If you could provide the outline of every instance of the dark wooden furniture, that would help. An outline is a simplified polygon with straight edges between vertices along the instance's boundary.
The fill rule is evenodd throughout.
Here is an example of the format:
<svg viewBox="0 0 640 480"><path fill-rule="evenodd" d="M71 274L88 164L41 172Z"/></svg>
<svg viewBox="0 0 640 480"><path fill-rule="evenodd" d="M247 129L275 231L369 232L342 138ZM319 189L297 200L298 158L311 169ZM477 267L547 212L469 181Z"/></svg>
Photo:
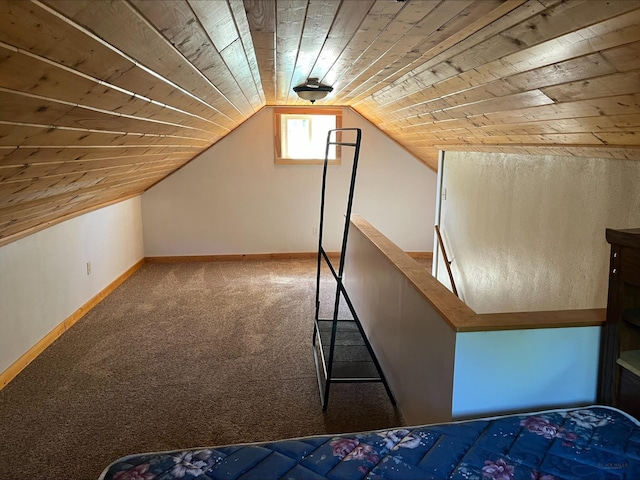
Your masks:
<svg viewBox="0 0 640 480"><path fill-rule="evenodd" d="M602 332L600 358L599 389L599 402L617 407L635 416L640 418L640 228L636 229L622 230L606 229L606 239L611 245L607 315L607 320Z"/></svg>

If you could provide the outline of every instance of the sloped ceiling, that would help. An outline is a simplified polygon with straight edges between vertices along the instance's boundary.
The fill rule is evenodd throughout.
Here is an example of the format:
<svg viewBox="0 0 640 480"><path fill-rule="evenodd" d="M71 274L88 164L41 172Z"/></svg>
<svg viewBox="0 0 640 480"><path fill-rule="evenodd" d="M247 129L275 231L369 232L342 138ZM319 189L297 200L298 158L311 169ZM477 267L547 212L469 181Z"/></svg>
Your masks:
<svg viewBox="0 0 640 480"><path fill-rule="evenodd" d="M299 105L292 87L314 76L335 89L321 104L350 106L435 170L438 149L536 153L640 159L640 0L262 0L0 0L0 245L78 213L139 194L220 139L266 105Z"/></svg>

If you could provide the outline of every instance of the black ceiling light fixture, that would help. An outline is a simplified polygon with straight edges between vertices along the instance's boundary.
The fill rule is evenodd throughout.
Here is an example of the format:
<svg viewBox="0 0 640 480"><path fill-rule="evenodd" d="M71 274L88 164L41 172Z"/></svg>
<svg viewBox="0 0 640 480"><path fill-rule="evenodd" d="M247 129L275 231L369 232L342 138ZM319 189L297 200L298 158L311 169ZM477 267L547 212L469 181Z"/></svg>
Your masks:
<svg viewBox="0 0 640 480"><path fill-rule="evenodd" d="M301 99L310 101L313 104L317 100L319 100L327 96L333 89L333 87L320 84L317 78L309 78L306 82L293 88L293 89Z"/></svg>

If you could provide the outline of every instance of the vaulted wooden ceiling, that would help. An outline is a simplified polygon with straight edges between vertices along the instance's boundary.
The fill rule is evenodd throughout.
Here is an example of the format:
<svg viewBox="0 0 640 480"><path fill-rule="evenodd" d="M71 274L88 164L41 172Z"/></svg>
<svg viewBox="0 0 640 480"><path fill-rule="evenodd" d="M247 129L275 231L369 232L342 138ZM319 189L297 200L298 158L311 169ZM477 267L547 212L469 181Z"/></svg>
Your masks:
<svg viewBox="0 0 640 480"><path fill-rule="evenodd" d="M640 0L239 0L0 0L0 245L75 214L139 194L216 142L266 105L299 105L292 87L314 76L335 89L321 104L350 106L435 170L438 149L534 153L640 159Z"/></svg>

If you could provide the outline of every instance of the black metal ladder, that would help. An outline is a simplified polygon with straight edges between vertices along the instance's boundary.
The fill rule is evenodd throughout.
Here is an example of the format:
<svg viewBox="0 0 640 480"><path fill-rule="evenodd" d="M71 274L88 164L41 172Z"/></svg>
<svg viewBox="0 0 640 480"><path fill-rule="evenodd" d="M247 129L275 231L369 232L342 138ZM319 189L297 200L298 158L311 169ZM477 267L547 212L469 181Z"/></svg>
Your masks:
<svg viewBox="0 0 640 480"><path fill-rule="evenodd" d="M361 128L342 128L328 131L322 180L318 251L317 264L316 299L313 339L313 350L323 410L327 410L331 383L343 383L382 382L393 406L397 405L395 400L343 283L343 274L351 211L352 206L361 140ZM337 148L348 147L353 148L353 161L338 269L333 265L323 246L323 239L325 216L325 198L327 182L328 160L331 145ZM329 279L335 282L335 295L333 303L333 313L331 318L320 318L321 302L321 274L323 263L327 266L331 274ZM355 134L355 141L350 142L341 141L344 133ZM346 303L351 318L338 318Z"/></svg>

